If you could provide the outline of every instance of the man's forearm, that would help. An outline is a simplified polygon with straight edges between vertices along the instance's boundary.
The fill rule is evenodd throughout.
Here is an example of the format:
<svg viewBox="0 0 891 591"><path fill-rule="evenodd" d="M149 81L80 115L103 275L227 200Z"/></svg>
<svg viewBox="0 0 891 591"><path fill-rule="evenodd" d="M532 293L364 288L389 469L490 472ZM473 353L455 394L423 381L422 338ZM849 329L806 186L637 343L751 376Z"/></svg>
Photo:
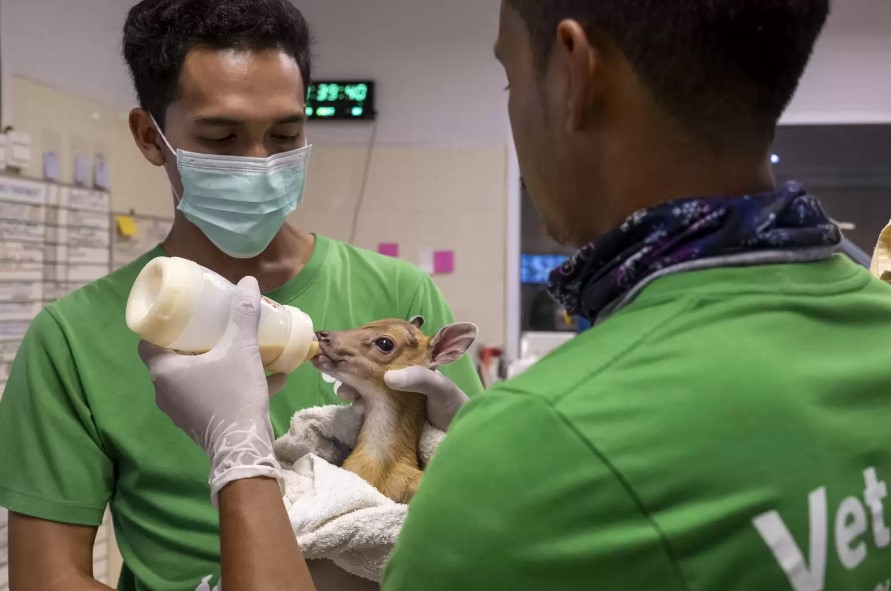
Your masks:
<svg viewBox="0 0 891 591"><path fill-rule="evenodd" d="M35 585L29 582L26 582L20 585L16 580L10 578L10 591L57 591L60 589L67 591L114 591L114 588L106 586L92 578L84 578L54 577L46 581L45 585Z"/></svg>
<svg viewBox="0 0 891 591"><path fill-rule="evenodd" d="M272 479L256 478L236 481L223 488L219 495L222 586L226 591L316 591L307 566L290 525L289 519L282 500L278 483Z"/></svg>
<svg viewBox="0 0 891 591"><path fill-rule="evenodd" d="M56 591L60 589L67 591L114 591L114 588L106 586L90 576L69 574L41 572L32 566L25 565L24 568L10 567L10 591Z"/></svg>
<svg viewBox="0 0 891 591"><path fill-rule="evenodd" d="M9 575L10 591L55 591L61 589L68 591L114 591L110 588L92 578L93 564L93 546L96 535L96 528L64 524L39 519L10 512L8 541L9 553Z"/></svg>

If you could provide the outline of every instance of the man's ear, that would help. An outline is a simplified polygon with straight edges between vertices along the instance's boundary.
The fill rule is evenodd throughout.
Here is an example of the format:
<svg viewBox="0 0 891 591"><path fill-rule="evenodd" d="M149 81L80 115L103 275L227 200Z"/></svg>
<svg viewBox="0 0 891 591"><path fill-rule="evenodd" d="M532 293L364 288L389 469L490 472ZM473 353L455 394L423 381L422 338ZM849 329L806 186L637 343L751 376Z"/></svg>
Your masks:
<svg viewBox="0 0 891 591"><path fill-rule="evenodd" d="M149 162L156 166L164 166L167 162L167 155L161 145L162 141L158 132L153 123L148 111L140 108L136 108L131 111L129 115L129 123L132 135L137 146Z"/></svg>
<svg viewBox="0 0 891 591"><path fill-rule="evenodd" d="M469 349L478 335L479 330L477 326L471 323L456 323L442 328L430 341L431 366L436 367L453 363L462 357Z"/></svg>
<svg viewBox="0 0 891 591"><path fill-rule="evenodd" d="M596 80L602 77L602 54L592 42L584 26L577 21L568 19L559 23L557 31L557 40L554 52L564 69L567 88L565 99L566 103L567 131L571 133L578 131L582 126L592 103L601 90Z"/></svg>

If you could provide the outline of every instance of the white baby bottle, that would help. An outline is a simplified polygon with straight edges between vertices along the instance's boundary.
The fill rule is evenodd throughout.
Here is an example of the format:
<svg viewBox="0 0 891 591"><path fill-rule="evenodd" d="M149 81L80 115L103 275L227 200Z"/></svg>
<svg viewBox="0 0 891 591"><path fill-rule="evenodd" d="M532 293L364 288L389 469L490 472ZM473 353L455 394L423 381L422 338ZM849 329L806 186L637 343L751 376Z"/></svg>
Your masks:
<svg viewBox="0 0 891 591"><path fill-rule="evenodd" d="M147 342L182 353L199 354L209 351L220 341L226 329L230 312L230 302L236 287L219 275L191 261L175 257L158 257L149 262L139 274L130 292L126 312L126 321L129 328ZM319 346L315 338L312 319L296 307L281 305L263 296L262 301L258 337L261 357L265 368L273 373L289 373L318 353Z"/></svg>

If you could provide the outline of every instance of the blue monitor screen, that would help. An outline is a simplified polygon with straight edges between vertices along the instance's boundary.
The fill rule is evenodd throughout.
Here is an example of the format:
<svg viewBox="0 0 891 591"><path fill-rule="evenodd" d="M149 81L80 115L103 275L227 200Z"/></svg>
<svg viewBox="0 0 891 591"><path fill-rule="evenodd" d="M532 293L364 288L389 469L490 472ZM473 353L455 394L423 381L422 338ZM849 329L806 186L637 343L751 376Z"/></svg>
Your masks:
<svg viewBox="0 0 891 591"><path fill-rule="evenodd" d="M546 284L551 271L565 262L568 257L560 255L521 254L521 284Z"/></svg>

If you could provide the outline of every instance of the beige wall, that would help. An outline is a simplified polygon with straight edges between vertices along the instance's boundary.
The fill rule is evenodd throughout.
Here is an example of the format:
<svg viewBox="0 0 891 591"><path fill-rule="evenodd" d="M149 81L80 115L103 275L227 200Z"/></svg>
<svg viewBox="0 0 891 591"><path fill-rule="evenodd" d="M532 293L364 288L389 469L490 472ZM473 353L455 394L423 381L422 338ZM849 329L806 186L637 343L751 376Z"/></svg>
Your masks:
<svg viewBox="0 0 891 591"><path fill-rule="evenodd" d="M356 233L356 245L374 250L380 242L399 242L402 257L418 265L423 250L454 250L456 259L456 273L434 277L444 292L458 319L478 323L481 329L480 343L503 346L505 328L504 315L507 149L503 148L454 148L388 147L377 147L373 153L366 192ZM348 239L354 209L359 196L367 150L362 148L316 146L313 152L305 200L293 217L302 227L339 239Z"/></svg>
<svg viewBox="0 0 891 591"><path fill-rule="evenodd" d="M30 133L32 138L33 154L31 166L25 172L28 176L43 178L42 154L53 150L58 156L60 181L70 183L74 178L74 162L77 154L82 153L92 158L97 153L103 153L108 164L110 190L113 196L113 211L128 211L132 208L144 214L169 216L171 212L168 200L169 191L165 177L160 171L146 164L134 143L128 127L127 111L70 93L17 75L13 80L13 92L15 108L13 124L16 129Z"/></svg>

